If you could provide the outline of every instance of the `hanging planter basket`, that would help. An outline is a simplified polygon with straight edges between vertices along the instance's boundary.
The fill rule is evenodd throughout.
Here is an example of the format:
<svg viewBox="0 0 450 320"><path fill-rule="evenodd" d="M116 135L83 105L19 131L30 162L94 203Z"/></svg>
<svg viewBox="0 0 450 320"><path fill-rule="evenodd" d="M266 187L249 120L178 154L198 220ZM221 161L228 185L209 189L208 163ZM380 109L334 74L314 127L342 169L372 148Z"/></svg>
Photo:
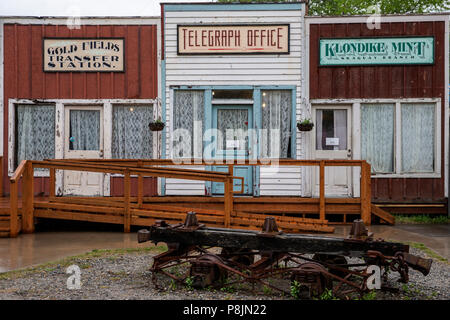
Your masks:
<svg viewBox="0 0 450 320"><path fill-rule="evenodd" d="M149 129L152 131L162 131L164 129L165 125L165 123L161 122L150 122L149 125Z"/></svg>
<svg viewBox="0 0 450 320"><path fill-rule="evenodd" d="M313 129L314 125L313 123L297 123L297 127L299 131L311 131Z"/></svg>

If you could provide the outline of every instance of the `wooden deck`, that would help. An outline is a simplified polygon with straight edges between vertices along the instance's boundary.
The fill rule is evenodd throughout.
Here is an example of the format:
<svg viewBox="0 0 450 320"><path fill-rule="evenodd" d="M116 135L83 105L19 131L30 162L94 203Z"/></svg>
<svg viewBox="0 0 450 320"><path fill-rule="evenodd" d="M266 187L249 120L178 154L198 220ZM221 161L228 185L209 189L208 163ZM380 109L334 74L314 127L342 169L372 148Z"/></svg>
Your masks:
<svg viewBox="0 0 450 320"><path fill-rule="evenodd" d="M176 169L160 166L168 164L163 160L124 160L120 161L62 160L49 160L45 161L22 161L11 179L11 198L0 198L0 235L15 237L21 232L33 232L36 218L71 220L118 224L124 225L124 232L129 232L131 226L148 226L159 220L165 220L169 223L182 223L188 211L195 211L200 222L210 226L244 229L260 229L267 216L274 216L279 227L287 232L334 232L333 223L347 223L360 218L368 225L375 216L387 223L394 223L393 217L370 202L370 166L364 161L345 161L327 160L313 161L299 160L285 161L282 165L319 165L321 175L320 184L320 196L316 198L286 197L248 197L238 196L239 192L233 191L233 181L241 178L232 176L233 165L229 165L229 172L217 172L200 170ZM55 196L55 170L70 170L112 173L120 173L124 175L124 195L120 197L93 197ZM143 197L143 180L146 176L222 182L225 186L224 197L200 197L179 196ZM324 167L338 165L361 166L361 198L326 198L324 191ZM50 170L49 197L33 197L33 168L46 168ZM130 196L130 175L138 175L138 197ZM21 180L22 198L19 198L19 180Z"/></svg>

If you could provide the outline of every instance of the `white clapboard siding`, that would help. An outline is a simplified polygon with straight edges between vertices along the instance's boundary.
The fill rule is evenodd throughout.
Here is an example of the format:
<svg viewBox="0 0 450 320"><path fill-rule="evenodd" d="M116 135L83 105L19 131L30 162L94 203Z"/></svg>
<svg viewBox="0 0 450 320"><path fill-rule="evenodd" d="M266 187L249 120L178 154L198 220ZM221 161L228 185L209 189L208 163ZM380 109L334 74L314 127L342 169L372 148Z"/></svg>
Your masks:
<svg viewBox="0 0 450 320"><path fill-rule="evenodd" d="M171 128L172 111L171 106L172 96L171 86L193 86L248 85L252 86L265 85L269 86L282 85L295 86L297 91L296 102L297 107L296 114L297 121L301 118L302 100L301 94L302 84L301 65L303 53L302 43L303 31L303 17L300 11L285 10L284 11L165 11L164 39L165 43L165 89L166 121L167 127ZM200 24L290 24L290 54L274 55L221 55L177 56L177 25ZM260 195L301 195L301 168L289 167L282 167L277 178L270 174L270 169L262 167L260 171ZM204 195L205 186L204 182L179 181L172 179L166 179L166 194L199 195ZM298 134L296 143L297 149L296 159L302 158L302 149L301 134ZM166 154L170 156L170 130L166 131Z"/></svg>
<svg viewBox="0 0 450 320"><path fill-rule="evenodd" d="M174 179L166 179L166 195L205 195L205 183L202 181L194 180ZM205 167L199 166L183 166L179 168L201 170L205 170ZM175 168L177 167L173 166Z"/></svg>
<svg viewBox="0 0 450 320"><path fill-rule="evenodd" d="M301 167L285 166L281 166L277 168L265 167L260 167L260 196L268 195L291 196L295 195L299 197L301 189Z"/></svg>

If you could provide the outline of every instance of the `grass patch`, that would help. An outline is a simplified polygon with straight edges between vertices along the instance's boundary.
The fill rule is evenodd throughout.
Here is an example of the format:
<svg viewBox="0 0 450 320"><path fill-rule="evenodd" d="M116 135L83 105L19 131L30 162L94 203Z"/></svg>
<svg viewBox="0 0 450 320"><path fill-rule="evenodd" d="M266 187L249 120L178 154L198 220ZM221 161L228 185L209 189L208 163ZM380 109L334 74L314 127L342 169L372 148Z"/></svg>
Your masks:
<svg viewBox="0 0 450 320"><path fill-rule="evenodd" d="M394 215L396 223L407 224L446 224L450 223L450 219L447 215L443 215L433 216L427 215L423 214L425 215Z"/></svg>
<svg viewBox="0 0 450 320"><path fill-rule="evenodd" d="M402 242L405 244L409 245L410 247L418 249L422 251L432 258L448 264L450 264L449 263L448 259L445 258L436 253L436 252L425 246L425 244L416 242Z"/></svg>
<svg viewBox="0 0 450 320"><path fill-rule="evenodd" d="M18 278L26 276L30 274L41 272L48 272L56 270L58 267L65 268L71 265L76 264L80 266L80 268L85 269L90 267L89 260L99 258L110 258L116 255L130 254L133 253L137 254L154 253L161 253L167 250L167 245L159 245L157 246L153 246L142 248L130 248L108 249L95 249L86 253L79 255L69 257L32 267L0 273L0 280L4 280L12 278Z"/></svg>

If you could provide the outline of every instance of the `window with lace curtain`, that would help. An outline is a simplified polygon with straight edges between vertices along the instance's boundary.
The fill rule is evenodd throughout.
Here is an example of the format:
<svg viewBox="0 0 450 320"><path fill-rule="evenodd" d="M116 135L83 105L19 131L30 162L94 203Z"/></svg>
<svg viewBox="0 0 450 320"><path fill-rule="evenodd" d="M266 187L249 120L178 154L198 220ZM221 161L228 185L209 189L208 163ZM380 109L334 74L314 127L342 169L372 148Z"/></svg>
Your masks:
<svg viewBox="0 0 450 320"><path fill-rule="evenodd" d="M371 163L372 173L377 174L411 174L432 173L436 172L436 103L391 103L385 104L376 103L372 104L361 104L361 158ZM400 127L395 126L400 122ZM395 141L400 141L398 146Z"/></svg>
<svg viewBox="0 0 450 320"><path fill-rule="evenodd" d="M55 107L52 105L17 105L16 110L16 152L15 163L16 167L22 160L38 160L51 159L55 157ZM35 169L38 171L44 169Z"/></svg>
<svg viewBox="0 0 450 320"><path fill-rule="evenodd" d="M262 127L260 143L261 157L266 158L291 158L291 129L292 99L292 90L261 90Z"/></svg>
<svg viewBox="0 0 450 320"><path fill-rule="evenodd" d="M112 157L116 159L151 159L153 155L153 135L148 126L149 122L153 120L153 105L113 105L113 113L112 117L113 121L112 130Z"/></svg>
<svg viewBox="0 0 450 320"><path fill-rule="evenodd" d="M173 123L173 158L202 158L202 143L204 127L203 119L204 111L204 91L196 90L174 90Z"/></svg>

